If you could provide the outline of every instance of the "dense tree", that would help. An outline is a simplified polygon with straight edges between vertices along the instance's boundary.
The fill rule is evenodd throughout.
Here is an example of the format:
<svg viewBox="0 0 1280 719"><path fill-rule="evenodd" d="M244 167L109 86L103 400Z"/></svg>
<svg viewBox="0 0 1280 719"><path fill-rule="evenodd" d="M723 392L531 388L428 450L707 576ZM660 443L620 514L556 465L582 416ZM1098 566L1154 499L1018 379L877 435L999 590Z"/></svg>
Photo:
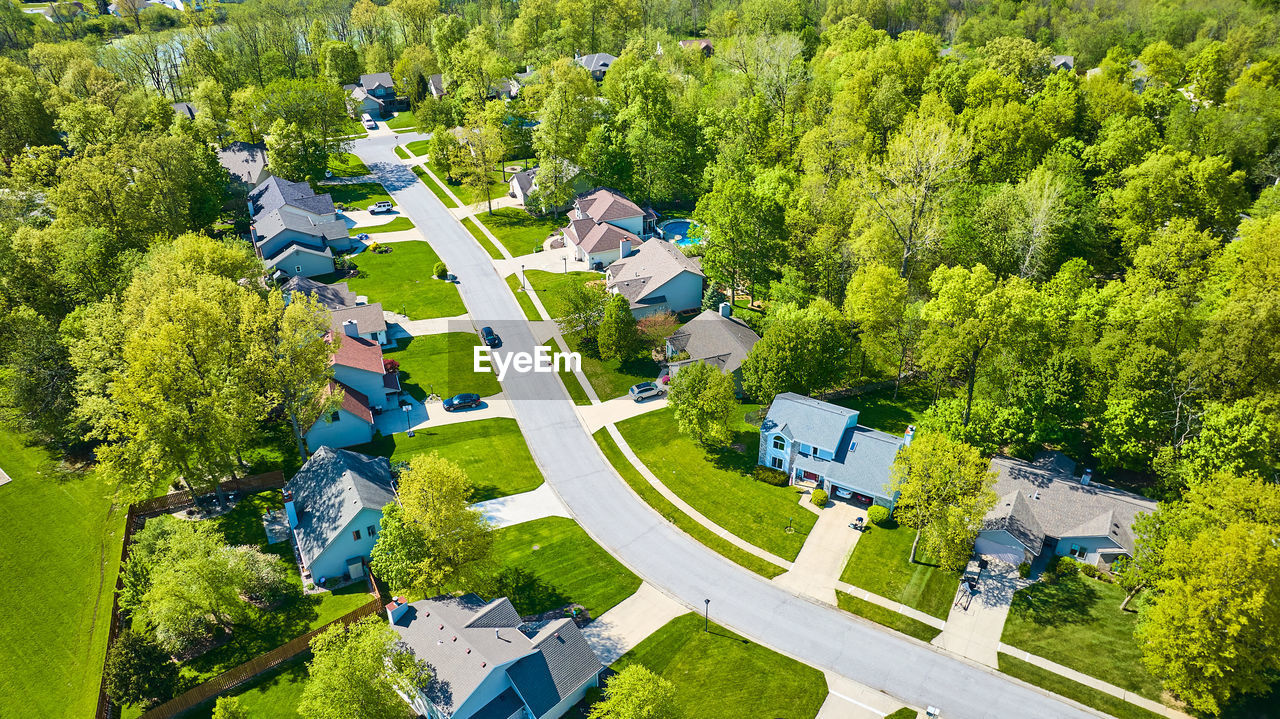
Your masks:
<svg viewBox="0 0 1280 719"><path fill-rule="evenodd" d="M372 615L349 625L338 623L311 640L312 659L308 663L308 676L298 708L303 715L320 719L403 719L407 713L401 694L413 694L431 678L428 668L397 640L397 635L383 619Z"/></svg>
<svg viewBox="0 0 1280 719"><path fill-rule="evenodd" d="M803 310L787 305L777 305L770 311L768 326L761 340L754 345L742 367L744 390L753 397L766 401L780 392L795 392L803 394L827 390L837 385L848 374L852 345L847 321L840 312L820 298Z"/></svg>
<svg viewBox="0 0 1280 719"><path fill-rule="evenodd" d="M681 719L684 715L677 704L675 688L671 682L655 674L641 664L630 664L609 678L605 688L604 698L591 706L589 719Z"/></svg>
<svg viewBox="0 0 1280 719"><path fill-rule="evenodd" d="M567 58L561 58L545 70L543 98L537 113L539 123L533 133L533 145L539 161L537 181L540 200L545 207L556 211L570 204L575 194L574 183L579 171L580 153L598 113L598 108L595 102L596 88L590 76L583 67Z"/></svg>
<svg viewBox="0 0 1280 719"><path fill-rule="evenodd" d="M700 444L706 446L726 446L732 438L730 422L737 407L733 377L704 362L694 362L682 366L670 384L668 396L679 430Z"/></svg>
<svg viewBox="0 0 1280 719"><path fill-rule="evenodd" d="M631 310L629 301L622 294L612 294L607 302L596 334L598 351L601 358L625 361L634 358L643 346L643 339L640 335L637 322Z"/></svg>
<svg viewBox="0 0 1280 719"><path fill-rule="evenodd" d="M249 715L240 702L238 696L219 696L213 709L212 719L249 719Z"/></svg>
<svg viewBox="0 0 1280 719"><path fill-rule="evenodd" d="M995 478L986 461L975 448L937 433L924 432L901 450L895 459L890 474L891 480L886 490L890 496L898 496L894 513L898 521L916 530L909 561L915 562L918 543L923 537L928 554L942 566L954 569L963 566L969 556L985 515L998 500L992 488Z"/></svg>
<svg viewBox="0 0 1280 719"><path fill-rule="evenodd" d="M148 707L171 698L177 689L180 668L156 642L144 634L125 629L117 637L109 649L103 676L103 687L108 696L118 704Z"/></svg>

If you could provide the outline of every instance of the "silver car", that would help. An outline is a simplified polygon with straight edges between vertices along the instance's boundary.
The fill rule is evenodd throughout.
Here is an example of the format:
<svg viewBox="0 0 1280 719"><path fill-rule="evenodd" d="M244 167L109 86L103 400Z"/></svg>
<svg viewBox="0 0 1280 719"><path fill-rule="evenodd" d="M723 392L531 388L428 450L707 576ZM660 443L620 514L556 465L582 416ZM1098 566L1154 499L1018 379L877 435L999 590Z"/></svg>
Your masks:
<svg viewBox="0 0 1280 719"><path fill-rule="evenodd" d="M664 396L665 390L653 382L644 382L632 386L629 390L629 394L634 402L641 402L649 399Z"/></svg>

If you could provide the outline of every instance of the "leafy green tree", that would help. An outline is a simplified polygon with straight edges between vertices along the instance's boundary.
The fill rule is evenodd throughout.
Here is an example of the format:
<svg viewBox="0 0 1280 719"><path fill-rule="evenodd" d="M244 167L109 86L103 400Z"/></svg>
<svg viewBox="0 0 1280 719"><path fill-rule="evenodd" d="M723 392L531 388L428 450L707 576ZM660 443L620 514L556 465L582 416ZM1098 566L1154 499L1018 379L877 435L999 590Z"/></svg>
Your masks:
<svg viewBox="0 0 1280 719"><path fill-rule="evenodd" d="M461 145L451 131L443 126L437 126L431 133L429 144L429 158L434 168L443 173L446 179L452 181L459 177L461 168L454 166L454 161L463 150Z"/></svg>
<svg viewBox="0 0 1280 719"><path fill-rule="evenodd" d="M762 401L768 401L779 392L794 392L806 394L835 387L847 376L851 342L845 317L824 299L816 299L804 311L788 305L776 305L771 309L767 328L761 340L754 345L742 367L743 387L748 394Z"/></svg>
<svg viewBox="0 0 1280 719"><path fill-rule="evenodd" d="M397 589L415 589L424 593L440 589L460 579L477 576L489 559L493 541L491 528L481 512L470 506L473 488L462 467L434 453L414 456L399 478L398 491L399 502L385 509L380 533L371 555L371 571Z"/></svg>
<svg viewBox="0 0 1280 719"><path fill-rule="evenodd" d="M144 634L125 629L119 635L109 649L103 677L103 689L113 701L125 705L135 705L145 708L167 700L173 696L178 686L179 667L157 643Z"/></svg>
<svg viewBox="0 0 1280 719"><path fill-rule="evenodd" d="M601 282L572 283L561 293L560 300L564 309L561 317L555 319L562 332L583 342L595 342L609 302L610 298Z"/></svg>
<svg viewBox="0 0 1280 719"><path fill-rule="evenodd" d="M293 181L317 181L324 178L328 167L329 156L322 145L312 143L307 140L306 131L296 124L286 124L284 120L278 118L270 127L266 136L268 162L274 175Z"/></svg>
<svg viewBox="0 0 1280 719"><path fill-rule="evenodd" d="M849 281L844 306L845 313L856 329L862 350L875 367L895 372L895 394L905 373L910 370L920 332L919 305L908 300L908 283L894 269L882 264L871 263L861 267Z"/></svg>
<svg viewBox="0 0 1280 719"><path fill-rule="evenodd" d="M308 663L308 678L297 708L302 715L319 719L402 719L409 713L400 693L412 695L430 679L429 669L397 640L397 635L384 620L372 615L349 625L335 625L311 640L312 659Z"/></svg>
<svg viewBox="0 0 1280 719"><path fill-rule="evenodd" d="M973 447L938 433L922 433L898 453L891 470L891 478L886 490L892 496L897 493L895 515L900 521L916 530L909 561L915 562L918 543L924 538L926 551L945 568L962 567L969 556L985 515L998 500L992 489L996 477L989 469L989 464Z"/></svg>
<svg viewBox="0 0 1280 719"><path fill-rule="evenodd" d="M676 700L676 692L673 684L640 664L630 664L611 677L606 685L604 698L591 706L589 719L680 719L684 716Z"/></svg>
<svg viewBox="0 0 1280 719"><path fill-rule="evenodd" d="M330 82L340 86L354 82L360 74L360 63L355 51L349 43L336 40L327 40L320 49L321 62L324 69L324 77Z"/></svg>
<svg viewBox="0 0 1280 719"><path fill-rule="evenodd" d="M0 161L6 164L26 147L52 144L55 139L52 117L46 109L43 99L49 91L36 77L32 71L6 58L0 58Z"/></svg>
<svg viewBox="0 0 1280 719"><path fill-rule="evenodd" d="M778 226L782 210L775 201L756 192L755 188L741 178L731 176L717 180L713 189L699 200L694 215L698 222L704 225L703 254L703 269L711 280L728 288L731 302L735 299L740 289L745 285L754 297L757 285L767 282L770 270L781 254L784 230Z"/></svg>
<svg viewBox="0 0 1280 719"><path fill-rule="evenodd" d="M671 381L668 396L679 430L701 445L721 447L727 445L732 437L730 422L737 407L733 377L703 362L694 362L682 366Z"/></svg>
<svg viewBox="0 0 1280 719"><path fill-rule="evenodd" d="M539 161L537 177L538 190L546 206L555 211L570 204L575 194L574 183L578 173L579 156L592 126L597 120L598 104L594 101L597 91L593 80L580 64L567 58L560 58L544 70L546 74L543 98L537 112L539 123L533 132L533 146Z"/></svg>
<svg viewBox="0 0 1280 719"><path fill-rule="evenodd" d="M248 712L241 704L238 696L222 696L217 699L213 710L212 719L250 719Z"/></svg>
<svg viewBox="0 0 1280 719"><path fill-rule="evenodd" d="M635 357L640 350L643 342L638 330L637 322L630 308L629 301L620 294L612 294L605 306L604 312L597 331L597 347L601 358L625 361Z"/></svg>

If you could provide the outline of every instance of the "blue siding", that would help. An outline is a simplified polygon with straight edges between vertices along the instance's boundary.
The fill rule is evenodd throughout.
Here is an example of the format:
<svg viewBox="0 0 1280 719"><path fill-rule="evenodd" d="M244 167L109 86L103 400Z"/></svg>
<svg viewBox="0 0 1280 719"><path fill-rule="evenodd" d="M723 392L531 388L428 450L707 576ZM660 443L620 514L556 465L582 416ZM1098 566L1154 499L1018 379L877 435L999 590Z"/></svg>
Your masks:
<svg viewBox="0 0 1280 719"><path fill-rule="evenodd" d="M371 525L380 530L382 511L365 508L330 543L328 547L314 560L309 568L314 580L318 582L321 577L332 577L345 576L348 558L361 557L367 559L376 541L376 536L368 536L367 527ZM356 540L351 532L359 530L361 539Z"/></svg>

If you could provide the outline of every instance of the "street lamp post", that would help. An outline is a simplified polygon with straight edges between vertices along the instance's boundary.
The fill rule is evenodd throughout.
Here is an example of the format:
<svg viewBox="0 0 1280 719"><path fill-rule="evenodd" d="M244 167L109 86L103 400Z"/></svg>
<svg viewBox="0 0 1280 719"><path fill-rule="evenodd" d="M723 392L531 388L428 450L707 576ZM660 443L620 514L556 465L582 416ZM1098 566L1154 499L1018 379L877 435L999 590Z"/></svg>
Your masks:
<svg viewBox="0 0 1280 719"><path fill-rule="evenodd" d="M527 289L526 285L525 276L525 266L522 262L521 269L521 285L522 289Z"/></svg>
<svg viewBox="0 0 1280 719"><path fill-rule="evenodd" d="M567 274L567 257L562 257L562 258L564 265L564 273Z"/></svg>
<svg viewBox="0 0 1280 719"><path fill-rule="evenodd" d="M709 607L710 599L708 598L704 600L704 632L709 632Z"/></svg>

